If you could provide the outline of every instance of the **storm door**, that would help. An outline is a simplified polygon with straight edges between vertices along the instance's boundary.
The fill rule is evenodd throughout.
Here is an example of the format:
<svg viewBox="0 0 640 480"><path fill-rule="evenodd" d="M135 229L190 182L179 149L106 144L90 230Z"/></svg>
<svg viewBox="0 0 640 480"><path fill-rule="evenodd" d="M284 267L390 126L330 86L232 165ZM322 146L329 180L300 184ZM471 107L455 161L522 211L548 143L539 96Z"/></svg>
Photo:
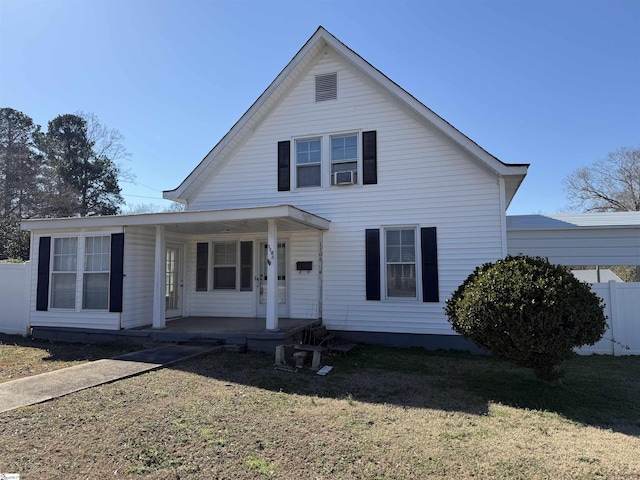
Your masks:
<svg viewBox="0 0 640 480"><path fill-rule="evenodd" d="M166 318L174 318L182 316L182 293L183 289L182 266L182 247L176 246L167 246L166 250L165 265L165 300Z"/></svg>

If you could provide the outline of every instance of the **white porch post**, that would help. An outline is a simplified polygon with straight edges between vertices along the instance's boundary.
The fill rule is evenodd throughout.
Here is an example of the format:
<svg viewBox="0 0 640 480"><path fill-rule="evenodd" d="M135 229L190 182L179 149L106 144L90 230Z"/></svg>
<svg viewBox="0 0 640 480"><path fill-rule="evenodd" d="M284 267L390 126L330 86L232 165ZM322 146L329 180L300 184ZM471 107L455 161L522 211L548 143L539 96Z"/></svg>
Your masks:
<svg viewBox="0 0 640 480"><path fill-rule="evenodd" d="M266 330L278 330L278 317L277 304L278 294L277 290L278 258L277 225L275 219L268 219L268 234L267 257L267 293L266 316Z"/></svg>
<svg viewBox="0 0 640 480"><path fill-rule="evenodd" d="M154 284L153 309L152 327L160 329L166 327L165 310L166 306L165 293L165 254L165 246L164 225L156 225L155 246Z"/></svg>

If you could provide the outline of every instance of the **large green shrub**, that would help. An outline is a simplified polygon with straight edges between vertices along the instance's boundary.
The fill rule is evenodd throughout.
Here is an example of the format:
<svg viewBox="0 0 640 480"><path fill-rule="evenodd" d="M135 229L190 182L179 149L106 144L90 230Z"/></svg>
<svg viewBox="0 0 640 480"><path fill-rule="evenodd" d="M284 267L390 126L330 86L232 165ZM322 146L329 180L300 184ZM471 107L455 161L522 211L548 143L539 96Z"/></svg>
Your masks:
<svg viewBox="0 0 640 480"><path fill-rule="evenodd" d="M552 264L541 257L509 256L505 259L480 266L469 276L446 303L445 311L455 331L496 355L524 367L532 368L538 377L550 381L559 380L563 377L562 363L573 355L573 348L585 345L592 345L600 339L606 330L606 318L604 314L602 300L593 293L588 285L578 280L564 267Z"/></svg>

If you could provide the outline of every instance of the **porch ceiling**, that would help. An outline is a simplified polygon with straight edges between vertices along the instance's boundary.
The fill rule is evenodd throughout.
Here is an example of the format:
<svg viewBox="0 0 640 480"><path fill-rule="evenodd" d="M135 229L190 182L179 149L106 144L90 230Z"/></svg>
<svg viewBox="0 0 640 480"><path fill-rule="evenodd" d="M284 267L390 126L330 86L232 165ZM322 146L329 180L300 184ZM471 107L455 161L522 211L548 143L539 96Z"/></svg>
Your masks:
<svg viewBox="0 0 640 480"><path fill-rule="evenodd" d="M330 224L329 220L302 210L290 205L273 206L215 210L159 213L128 215L100 216L93 217L40 219L24 220L21 225L22 230L38 231L43 230L73 230L91 228L164 225L167 231L190 234L243 233L267 232L268 226L268 219L277 219L278 231L318 230L328 230Z"/></svg>

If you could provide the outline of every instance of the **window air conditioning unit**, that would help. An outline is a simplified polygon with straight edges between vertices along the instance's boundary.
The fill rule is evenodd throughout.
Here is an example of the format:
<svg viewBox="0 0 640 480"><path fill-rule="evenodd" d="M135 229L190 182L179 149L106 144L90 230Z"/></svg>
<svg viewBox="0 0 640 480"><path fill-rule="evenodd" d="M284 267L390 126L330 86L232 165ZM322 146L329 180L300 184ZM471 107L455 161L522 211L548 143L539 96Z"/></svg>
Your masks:
<svg viewBox="0 0 640 480"><path fill-rule="evenodd" d="M343 171L341 172L334 172L334 185L354 185L354 171Z"/></svg>

